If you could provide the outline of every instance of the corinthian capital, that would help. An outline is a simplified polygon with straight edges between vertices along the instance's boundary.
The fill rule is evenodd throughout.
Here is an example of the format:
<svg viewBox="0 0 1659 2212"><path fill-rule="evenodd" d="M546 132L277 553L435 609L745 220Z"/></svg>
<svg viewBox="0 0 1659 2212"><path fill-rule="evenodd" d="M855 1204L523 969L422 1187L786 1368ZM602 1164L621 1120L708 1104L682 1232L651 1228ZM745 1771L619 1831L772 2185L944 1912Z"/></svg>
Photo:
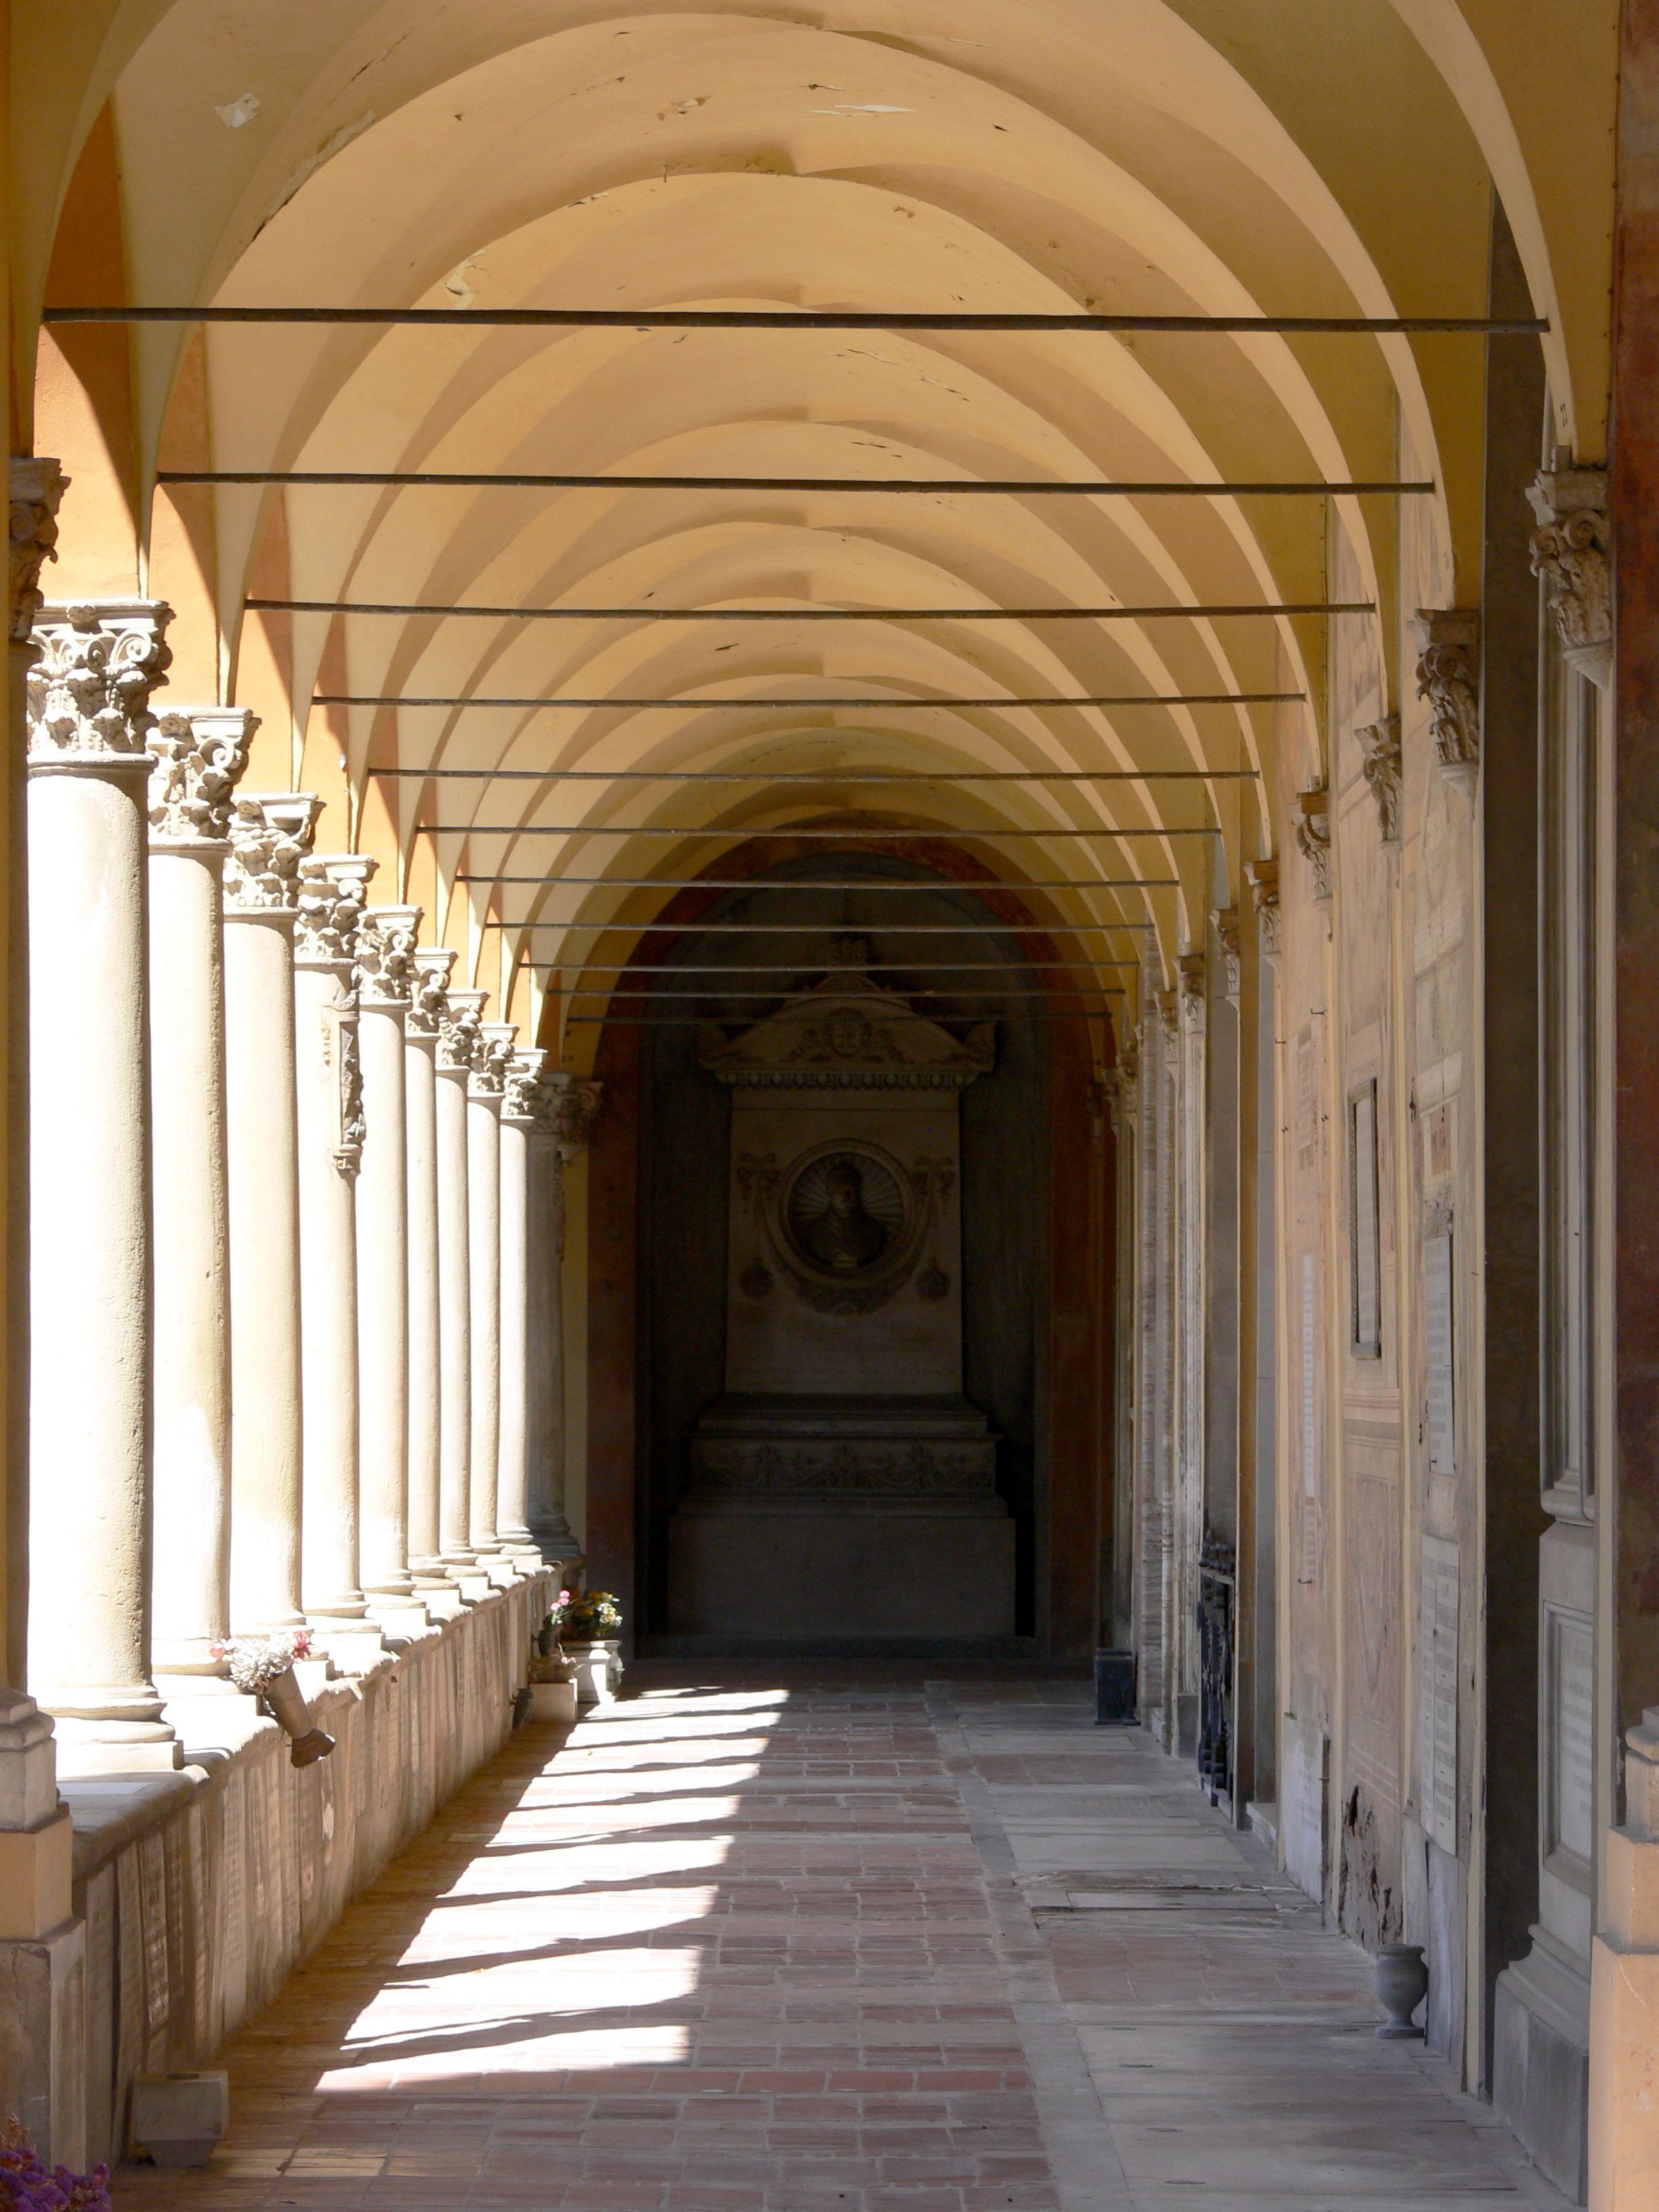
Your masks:
<svg viewBox="0 0 1659 2212"><path fill-rule="evenodd" d="M1540 526L1530 541L1532 572L1546 580L1549 607L1556 620L1562 644L1570 654L1584 653L1605 661L1612 635L1610 532L1606 471L1602 469L1559 467L1540 472L1527 494Z"/></svg>
<svg viewBox="0 0 1659 2212"><path fill-rule="evenodd" d="M173 611L163 603L130 599L43 605L33 632L40 656L27 677L28 766L36 769L143 761L153 724L149 697L171 661L163 636Z"/></svg>
<svg viewBox="0 0 1659 2212"><path fill-rule="evenodd" d="M231 803L228 832L232 848L225 868L225 899L227 914L293 913L298 904L301 868L309 853L322 800L312 793L237 794Z"/></svg>
<svg viewBox="0 0 1659 2212"><path fill-rule="evenodd" d="M310 856L301 864L297 909L296 965L350 969L357 926L365 908L367 886L378 864L365 855Z"/></svg>
<svg viewBox="0 0 1659 2212"><path fill-rule="evenodd" d="M225 707L166 707L155 716L149 741L153 760L149 785L149 817L152 848L222 845L228 840L234 789L247 765L248 748L259 719L247 709Z"/></svg>
<svg viewBox="0 0 1659 2212"><path fill-rule="evenodd" d="M1357 727L1355 735L1360 749L1362 770L1377 805L1382 842L1391 844L1399 842L1399 811L1402 784L1402 749L1399 714L1390 714L1373 724Z"/></svg>
<svg viewBox="0 0 1659 2212"><path fill-rule="evenodd" d="M1280 953L1279 862L1275 857L1245 861L1243 872L1250 890L1253 908L1257 917L1261 951L1267 959L1276 959Z"/></svg>
<svg viewBox="0 0 1659 2212"><path fill-rule="evenodd" d="M458 955L448 948L419 948L414 952L410 1006L405 1024L407 1034L436 1038L439 1035L447 1006L447 981Z"/></svg>
<svg viewBox="0 0 1659 2212"><path fill-rule="evenodd" d="M524 1049L513 1054L506 1073L501 1119L532 1127L543 1125L548 1119L549 1102L544 1082L551 1054L542 1049Z"/></svg>
<svg viewBox="0 0 1659 2212"><path fill-rule="evenodd" d="M439 1068L453 1072L469 1072L482 1048L481 1015L489 994L481 990L448 990L447 1009L441 1020L438 1060Z"/></svg>
<svg viewBox="0 0 1659 2212"><path fill-rule="evenodd" d="M602 1102L603 1084L599 1081L576 1079L562 1074L549 1079L549 1088L556 1091L555 1127L562 1158L568 1159L588 1144Z"/></svg>
<svg viewBox="0 0 1659 2212"><path fill-rule="evenodd" d="M469 1090L470 1096L483 1098L499 1098L503 1096L507 1072L513 1054L514 1042L517 1035L517 1024L481 1024L478 1045L473 1058Z"/></svg>
<svg viewBox="0 0 1659 2212"><path fill-rule="evenodd" d="M9 583L10 643L19 646L28 643L44 603L38 582L44 562L56 559L57 511L69 483L56 460L46 457L12 456L9 465Z"/></svg>
<svg viewBox="0 0 1659 2212"><path fill-rule="evenodd" d="M361 1001L366 1005L392 1008L406 1008L410 1002L417 933L422 909L408 905L390 905L367 908L360 918L353 943L356 981Z"/></svg>
<svg viewBox="0 0 1659 2212"><path fill-rule="evenodd" d="M1296 841L1313 873L1315 901L1323 902L1331 899L1329 795L1328 787L1322 784L1297 793L1298 813L1293 826Z"/></svg>
<svg viewBox="0 0 1659 2212"><path fill-rule="evenodd" d="M1436 761L1449 781L1472 796L1478 781L1480 756L1479 672L1480 617L1476 611L1463 610L1420 610L1412 626L1420 652L1416 672L1418 695L1430 703Z"/></svg>

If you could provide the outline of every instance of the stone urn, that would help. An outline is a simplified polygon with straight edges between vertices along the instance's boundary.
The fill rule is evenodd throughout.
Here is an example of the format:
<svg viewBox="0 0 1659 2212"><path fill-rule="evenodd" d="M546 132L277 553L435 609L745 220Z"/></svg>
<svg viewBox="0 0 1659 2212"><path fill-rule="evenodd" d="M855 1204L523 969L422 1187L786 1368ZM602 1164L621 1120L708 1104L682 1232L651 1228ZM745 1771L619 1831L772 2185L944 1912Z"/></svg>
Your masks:
<svg viewBox="0 0 1659 2212"><path fill-rule="evenodd" d="M258 1693L265 1708L290 1737L290 1762L295 1767L306 1766L331 1754L336 1740L317 1727L291 1667L264 1684Z"/></svg>
<svg viewBox="0 0 1659 2212"><path fill-rule="evenodd" d="M577 1703L583 1706L607 1704L614 1699L623 1672L619 1656L619 1638L579 1640L562 1639L561 1648L574 1671Z"/></svg>
<svg viewBox="0 0 1659 2212"><path fill-rule="evenodd" d="M1421 2039L1425 2030L1414 2023L1413 2016L1428 1992L1429 1979L1421 1945L1398 1943L1380 1946L1374 1960L1374 1987L1376 1996L1389 2014L1389 2020L1373 2031L1379 2039Z"/></svg>

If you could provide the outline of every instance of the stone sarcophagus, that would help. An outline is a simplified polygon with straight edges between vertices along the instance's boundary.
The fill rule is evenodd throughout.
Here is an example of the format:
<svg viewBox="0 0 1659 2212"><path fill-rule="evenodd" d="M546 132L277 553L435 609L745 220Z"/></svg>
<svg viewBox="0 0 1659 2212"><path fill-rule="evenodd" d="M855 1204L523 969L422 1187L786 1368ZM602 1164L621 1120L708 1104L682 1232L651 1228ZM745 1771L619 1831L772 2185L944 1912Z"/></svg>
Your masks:
<svg viewBox="0 0 1659 2212"><path fill-rule="evenodd" d="M994 1024L957 1036L869 977L861 940L849 939L823 980L735 1038L712 1024L699 1039L702 1066L732 1091L725 1395L703 1414L690 1442L689 1483L672 1528L670 1555L670 1626L679 1631L769 1637L1006 1636L1013 1629L1013 1524L995 1489L996 1438L963 1395L959 1109L961 1091L994 1064Z"/></svg>

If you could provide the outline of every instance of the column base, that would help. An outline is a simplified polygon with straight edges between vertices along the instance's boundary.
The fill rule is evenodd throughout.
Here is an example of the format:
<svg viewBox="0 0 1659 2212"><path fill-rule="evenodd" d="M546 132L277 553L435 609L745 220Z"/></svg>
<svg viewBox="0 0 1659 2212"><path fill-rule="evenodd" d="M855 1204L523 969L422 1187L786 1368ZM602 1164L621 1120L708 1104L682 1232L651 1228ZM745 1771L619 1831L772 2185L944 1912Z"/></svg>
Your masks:
<svg viewBox="0 0 1659 2212"><path fill-rule="evenodd" d="M371 1593L368 1619L386 1635L405 1638L423 1632L431 1626L431 1617L424 1600L424 1593L412 1593L406 1596L380 1596Z"/></svg>
<svg viewBox="0 0 1659 2212"><path fill-rule="evenodd" d="M1588 1962L1570 1954L1541 1928L1534 1928L1532 1951L1499 1974L1496 1987L1492 2082L1493 2107L1546 2177L1576 2202L1583 2201L1587 2179L1586 2146L1590 1993Z"/></svg>
<svg viewBox="0 0 1659 2212"><path fill-rule="evenodd" d="M448 1621L459 1618L466 1610L466 1601L461 1590L453 1582L447 1582L441 1586L422 1588L421 1594L422 1602L429 1619L434 1621Z"/></svg>
<svg viewBox="0 0 1659 2212"><path fill-rule="evenodd" d="M313 1651L326 1656L337 1674L361 1674L368 1671L386 1657L386 1647L380 1626L365 1616L351 1619L329 1615L313 1615L310 1621Z"/></svg>
<svg viewBox="0 0 1659 2212"><path fill-rule="evenodd" d="M182 1747L171 1727L163 1721L125 1721L53 1713L58 1777L82 1777L97 1774L178 1771L184 1764Z"/></svg>
<svg viewBox="0 0 1659 2212"><path fill-rule="evenodd" d="M550 1562L556 1559L574 1559L581 1555L581 1545L564 1515L561 1513L553 1518L531 1524L531 1533L544 1559Z"/></svg>

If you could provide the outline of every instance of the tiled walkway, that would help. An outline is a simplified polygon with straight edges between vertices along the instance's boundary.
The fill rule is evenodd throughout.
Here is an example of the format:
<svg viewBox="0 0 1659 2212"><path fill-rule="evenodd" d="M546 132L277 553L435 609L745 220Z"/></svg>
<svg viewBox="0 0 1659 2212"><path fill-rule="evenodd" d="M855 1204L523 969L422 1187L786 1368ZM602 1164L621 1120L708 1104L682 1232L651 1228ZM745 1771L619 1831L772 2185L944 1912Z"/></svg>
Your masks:
<svg viewBox="0 0 1659 2212"><path fill-rule="evenodd" d="M562 1734L529 1729L459 1796L229 2051L234 2129L208 2171L190 2175L122 2169L116 2206L245 2212L255 2208L593 2208L593 2212L1503 2212L1560 2205L1478 2104L1456 2095L1419 2046L1376 2042L1365 1966L1138 1734L1092 1728L1081 1685L857 1682L806 1669L708 1680L659 1668L630 1679L652 1686Z"/></svg>

